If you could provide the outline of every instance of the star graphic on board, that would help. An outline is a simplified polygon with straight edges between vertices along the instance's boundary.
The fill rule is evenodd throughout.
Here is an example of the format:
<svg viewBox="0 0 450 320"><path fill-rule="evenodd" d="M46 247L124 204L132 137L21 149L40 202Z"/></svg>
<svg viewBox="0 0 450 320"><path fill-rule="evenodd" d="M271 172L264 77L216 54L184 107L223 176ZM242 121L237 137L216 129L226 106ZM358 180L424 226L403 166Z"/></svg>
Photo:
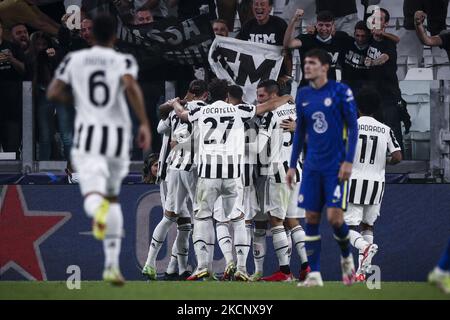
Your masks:
<svg viewBox="0 0 450 320"><path fill-rule="evenodd" d="M71 213L65 212L29 211L21 187L17 186L6 186L0 198L0 275L12 268L29 280L46 280L47 278L44 263L41 255L39 246L50 236L66 222L71 218Z"/></svg>

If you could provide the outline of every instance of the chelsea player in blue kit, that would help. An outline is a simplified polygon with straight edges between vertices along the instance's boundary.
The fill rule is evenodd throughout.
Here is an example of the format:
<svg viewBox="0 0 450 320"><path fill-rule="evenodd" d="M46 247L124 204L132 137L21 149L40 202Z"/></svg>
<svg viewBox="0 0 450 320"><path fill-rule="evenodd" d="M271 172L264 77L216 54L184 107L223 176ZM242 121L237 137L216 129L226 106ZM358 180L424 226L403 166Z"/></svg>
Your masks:
<svg viewBox="0 0 450 320"><path fill-rule="evenodd" d="M288 185L292 187L295 174L295 167L305 143L307 142L300 193L298 199L298 205L306 210L305 243L311 270L306 279L300 286L323 286L320 270L321 237L319 231L320 220L323 207L327 205L327 218L334 231L334 236L341 249L341 259L342 277L344 284L349 285L353 283L355 274L353 258L349 246L349 227L344 223L343 212L347 204L347 182L351 174L353 160L357 143L358 132L356 107L351 89L344 84L327 79L327 73L331 63L331 57L326 51L319 49L313 49L306 54L304 62L305 78L310 81L310 85L299 89L296 100L297 116L297 124L289 170L286 178Z"/></svg>

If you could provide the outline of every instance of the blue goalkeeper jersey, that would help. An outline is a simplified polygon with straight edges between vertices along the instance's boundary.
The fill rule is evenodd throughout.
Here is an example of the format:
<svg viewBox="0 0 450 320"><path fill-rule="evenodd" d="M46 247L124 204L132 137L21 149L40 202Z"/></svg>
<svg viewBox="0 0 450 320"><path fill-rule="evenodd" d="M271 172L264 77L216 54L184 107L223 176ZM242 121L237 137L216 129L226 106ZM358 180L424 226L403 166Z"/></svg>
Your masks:
<svg viewBox="0 0 450 320"><path fill-rule="evenodd" d="M308 86L302 88L298 90L296 99L297 119L297 125L295 134L292 154L290 164L290 168L295 168L297 161L305 143L307 143L306 154L304 164L304 170L327 171L339 170L340 164L345 161L352 163L354 157L358 136L357 114L356 107L352 91L347 85L330 80L322 88L318 89Z"/></svg>

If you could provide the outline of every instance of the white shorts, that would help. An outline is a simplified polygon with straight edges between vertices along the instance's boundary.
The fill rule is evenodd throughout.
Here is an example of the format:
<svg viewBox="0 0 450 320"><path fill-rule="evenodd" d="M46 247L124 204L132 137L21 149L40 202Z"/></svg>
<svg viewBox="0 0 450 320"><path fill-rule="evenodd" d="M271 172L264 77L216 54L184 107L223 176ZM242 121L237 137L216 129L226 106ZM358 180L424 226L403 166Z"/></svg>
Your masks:
<svg viewBox="0 0 450 320"><path fill-rule="evenodd" d="M219 196L214 204L213 217L216 221L225 223L230 221L230 219L226 217L223 208L222 198L220 195L220 198Z"/></svg>
<svg viewBox="0 0 450 320"><path fill-rule="evenodd" d="M304 209L299 207L298 204L298 200L301 182L297 182L293 190L290 190L288 186L288 188L291 193L287 210L286 214L286 218L305 218L305 211Z"/></svg>
<svg viewBox="0 0 450 320"><path fill-rule="evenodd" d="M370 226L373 226L376 220L380 214L380 210L381 204L373 205L363 205L348 203L347 209L344 213L344 219L348 226L359 226L361 222L362 222Z"/></svg>
<svg viewBox="0 0 450 320"><path fill-rule="evenodd" d="M164 212L166 210L165 205L167 197L167 181L165 180L161 180L160 186L160 190L161 204ZM193 212L192 205L192 201L189 199L188 201L184 203L181 209L180 217L186 218L191 217L191 212Z"/></svg>
<svg viewBox="0 0 450 320"><path fill-rule="evenodd" d="M263 211L255 217L255 221L263 221L268 220L268 213L272 216L283 220L286 218L305 218L305 210L298 207L298 196L300 187L300 183L296 184L293 190L290 189L286 183L277 183L274 176L268 176L264 183L264 188L260 187L258 193L263 202Z"/></svg>
<svg viewBox="0 0 450 320"><path fill-rule="evenodd" d="M189 217L192 215L188 212L186 216L186 203L190 202L194 205L197 176L197 170L186 171L182 170L177 170L169 169L167 175L167 195L165 201L165 210L172 212L182 217Z"/></svg>
<svg viewBox="0 0 450 320"><path fill-rule="evenodd" d="M118 196L120 192L122 182L129 171L129 159L108 158L106 157L72 153L71 158L72 164L79 177L79 183L82 195L84 196L89 193L96 192L108 197Z"/></svg>
<svg viewBox="0 0 450 320"><path fill-rule="evenodd" d="M245 186L243 189L243 208L245 216L245 220L253 220L255 217L261 210L257 197L256 189L254 185L253 184L249 186Z"/></svg>
<svg viewBox="0 0 450 320"><path fill-rule="evenodd" d="M202 219L214 216L214 212L217 200L222 197L223 216L219 218L223 221L226 217L226 221L238 218L243 212L242 198L243 192L242 182L240 178L234 179L215 179L199 178L197 186L197 207L195 213L196 218Z"/></svg>

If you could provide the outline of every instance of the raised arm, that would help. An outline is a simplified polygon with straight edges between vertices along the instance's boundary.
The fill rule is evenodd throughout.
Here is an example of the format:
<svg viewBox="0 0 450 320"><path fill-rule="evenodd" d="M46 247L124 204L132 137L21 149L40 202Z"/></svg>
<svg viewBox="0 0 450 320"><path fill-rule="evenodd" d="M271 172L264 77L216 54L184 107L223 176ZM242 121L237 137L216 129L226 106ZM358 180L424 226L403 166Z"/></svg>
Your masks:
<svg viewBox="0 0 450 320"><path fill-rule="evenodd" d="M265 114L267 112L272 111L281 106L289 102L293 102L294 100L292 96L288 95L284 95L284 96L274 98L264 103L256 105L256 114L259 115Z"/></svg>
<svg viewBox="0 0 450 320"><path fill-rule="evenodd" d="M293 36L293 33L297 24L300 20L301 18L304 14L304 10L300 9L297 9L293 17L290 21L286 30L283 43L284 47L292 49L301 47L303 45L302 44L301 40L297 39Z"/></svg>
<svg viewBox="0 0 450 320"><path fill-rule="evenodd" d="M442 39L438 36L429 36L427 33L423 24L425 19L427 16L425 12L421 11L417 11L415 14L414 21L415 25L416 33L419 39L424 45L431 46L440 46L443 44Z"/></svg>

